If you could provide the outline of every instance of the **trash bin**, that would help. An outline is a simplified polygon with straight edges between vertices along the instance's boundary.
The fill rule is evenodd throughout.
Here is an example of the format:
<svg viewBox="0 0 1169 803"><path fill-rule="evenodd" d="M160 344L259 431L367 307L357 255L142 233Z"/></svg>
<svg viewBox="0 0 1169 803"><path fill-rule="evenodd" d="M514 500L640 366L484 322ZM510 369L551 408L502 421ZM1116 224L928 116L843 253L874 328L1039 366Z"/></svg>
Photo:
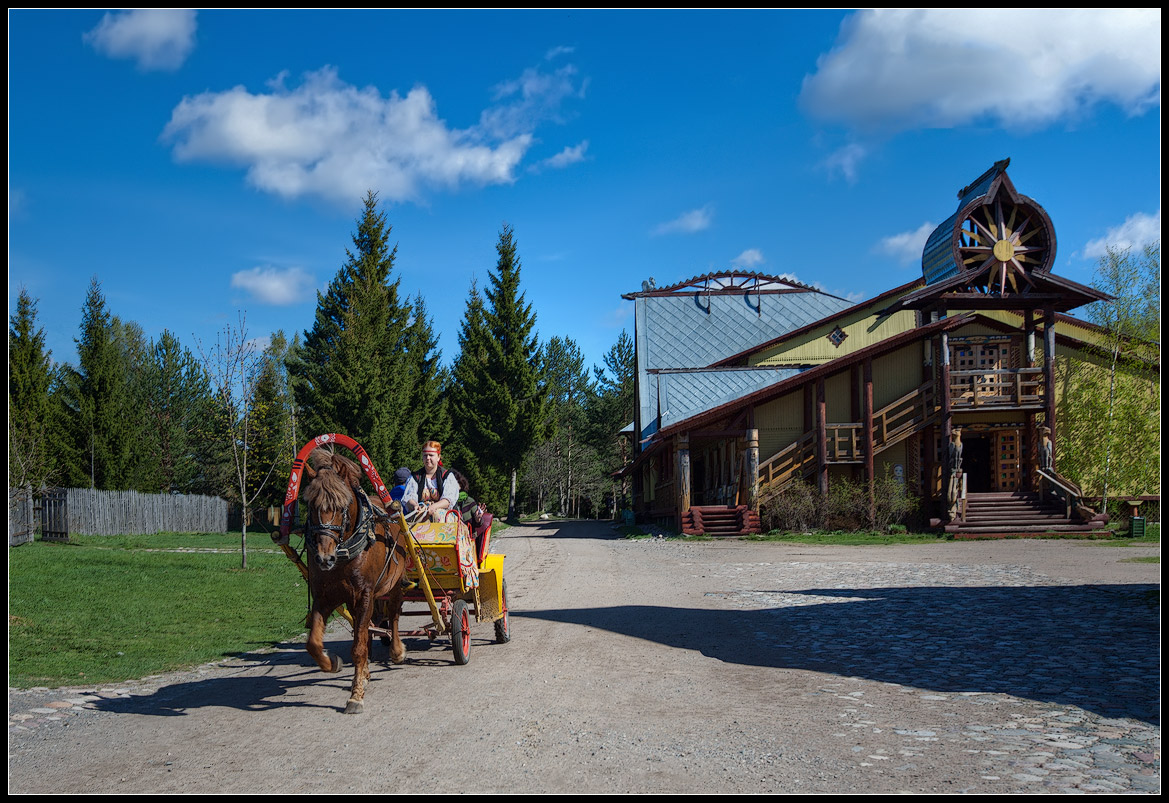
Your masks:
<svg viewBox="0 0 1169 803"><path fill-rule="evenodd" d="M1143 517L1135 516L1130 519L1130 537L1135 538L1141 538L1145 536L1145 527L1146 519Z"/></svg>

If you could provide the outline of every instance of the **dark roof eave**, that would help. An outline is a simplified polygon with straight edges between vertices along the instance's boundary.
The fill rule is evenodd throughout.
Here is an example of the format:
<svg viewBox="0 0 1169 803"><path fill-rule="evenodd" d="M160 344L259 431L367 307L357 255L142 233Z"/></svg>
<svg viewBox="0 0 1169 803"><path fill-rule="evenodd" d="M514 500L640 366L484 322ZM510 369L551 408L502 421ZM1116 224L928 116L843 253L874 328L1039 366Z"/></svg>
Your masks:
<svg viewBox="0 0 1169 803"><path fill-rule="evenodd" d="M923 309L940 301L949 290L966 284L975 278L976 272L968 271L903 296L880 312L887 314L908 309ZM1066 310L1097 301L1110 301L1114 298L1108 294L1077 282L1049 273L1032 274L1032 280L1041 283L1053 285L1064 294L1071 305L1059 304L1060 308ZM1001 304L1002 297L987 297ZM1013 298L1026 299L1026 295L1018 294Z"/></svg>

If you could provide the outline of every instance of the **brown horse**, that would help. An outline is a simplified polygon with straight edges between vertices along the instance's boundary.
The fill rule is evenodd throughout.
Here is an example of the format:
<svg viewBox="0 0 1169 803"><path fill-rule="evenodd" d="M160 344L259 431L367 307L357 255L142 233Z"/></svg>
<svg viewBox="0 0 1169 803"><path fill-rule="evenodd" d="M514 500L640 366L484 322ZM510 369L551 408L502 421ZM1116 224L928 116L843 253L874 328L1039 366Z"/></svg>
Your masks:
<svg viewBox="0 0 1169 803"><path fill-rule="evenodd" d="M312 480L302 492L309 511L304 536L308 552L308 582L312 600L306 649L324 672L340 672L343 660L325 650L323 640L326 620L341 604L347 605L353 619L352 657L355 674L345 714L362 713L366 682L369 677L370 624L376 598L387 595L392 626L391 661L402 664L406 651L398 633L398 617L401 607L401 583L407 559L405 536L396 523L387 518L380 500L370 500L360 486L361 471L355 462L325 449L314 450L305 471Z"/></svg>

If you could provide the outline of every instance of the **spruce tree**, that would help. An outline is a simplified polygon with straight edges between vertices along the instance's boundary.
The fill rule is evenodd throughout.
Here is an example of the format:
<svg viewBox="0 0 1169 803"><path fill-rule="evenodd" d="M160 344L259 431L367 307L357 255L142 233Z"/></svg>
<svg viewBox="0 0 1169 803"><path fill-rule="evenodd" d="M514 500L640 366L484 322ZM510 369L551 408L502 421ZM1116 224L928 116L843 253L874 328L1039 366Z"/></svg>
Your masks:
<svg viewBox="0 0 1169 803"><path fill-rule="evenodd" d="M409 398L400 418L400 432L397 456L399 464L412 465L417 461L421 444L429 440L447 443L450 433L450 419L445 398L442 392L444 376L440 364L441 352L438 348L438 341L426 312L425 302L420 294L413 300L410 323L405 335L405 359L409 373Z"/></svg>
<svg viewBox="0 0 1169 803"><path fill-rule="evenodd" d="M506 493L509 518L515 515L515 480L518 469L543 432L545 424L545 391L541 378L541 360L535 328L536 316L520 291L520 264L512 227L504 225L497 244L498 262L489 277L485 306L477 301L474 289L468 303L468 316L459 340L464 351L455 372L458 407L452 407L453 418L461 432L461 448L475 452L474 460L483 479L494 487L477 489L484 498L498 499ZM494 486L503 481L507 491Z"/></svg>
<svg viewBox="0 0 1169 803"><path fill-rule="evenodd" d="M272 334L270 344L263 354L256 384L254 444L249 464L249 487L260 489L257 504L268 508L282 504L293 458L300 445L294 445L291 424L291 409L285 363L289 345L282 330Z"/></svg>
<svg viewBox="0 0 1169 803"><path fill-rule="evenodd" d="M209 378L193 353L182 345L171 332L164 330L158 340L151 343L141 372L142 410L145 421L143 435L149 434L153 447L153 461L155 468L149 487L138 487L144 491L189 493L204 492L199 479L209 468L204 464L208 458L202 447L209 413L212 403Z"/></svg>
<svg viewBox="0 0 1169 803"><path fill-rule="evenodd" d="M73 429L73 441L82 463L82 473L88 475L92 486L103 490L125 490L130 488L134 432L130 388L124 356L117 338L117 328L109 315L99 281L94 276L87 294L79 336L76 340L79 358L77 389L77 415Z"/></svg>
<svg viewBox="0 0 1169 803"><path fill-rule="evenodd" d="M330 432L345 433L362 444L382 473L398 459L401 415L408 400L409 369L403 357L407 310L398 300L398 280L392 277L396 248L389 245L390 227L384 213L378 211L376 193L367 194L353 239L354 247L324 295L320 293L313 328L305 333L304 345L288 363L295 380L296 403L304 424L303 439Z"/></svg>
<svg viewBox="0 0 1169 803"><path fill-rule="evenodd" d="M44 330L36 326L37 302L23 289L19 293L16 313L10 319L9 348L9 487L40 488L50 483L56 473L50 440L53 422L49 392L52 374L51 353L45 349Z"/></svg>
<svg viewBox="0 0 1169 803"><path fill-rule="evenodd" d="M498 450L500 437L493 427L489 409L483 394L489 383L487 356L490 333L487 327L482 296L473 280L468 296L467 305L458 338L460 352L453 365L447 397L452 425L452 442L444 451L444 464L458 468L469 480L474 497L496 512L507 509L506 475L488 458Z"/></svg>

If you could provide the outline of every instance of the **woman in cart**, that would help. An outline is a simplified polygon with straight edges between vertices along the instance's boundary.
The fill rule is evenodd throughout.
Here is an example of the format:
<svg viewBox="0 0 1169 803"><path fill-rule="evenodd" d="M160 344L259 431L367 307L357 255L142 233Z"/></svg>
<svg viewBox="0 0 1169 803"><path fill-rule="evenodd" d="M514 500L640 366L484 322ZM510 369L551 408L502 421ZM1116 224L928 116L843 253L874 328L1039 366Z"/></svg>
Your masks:
<svg viewBox="0 0 1169 803"><path fill-rule="evenodd" d="M443 467L441 461L441 444L436 441L428 441L422 448L423 467L420 471L414 472L406 484L403 504L408 512L420 508L428 514L431 521L440 523L446 520L448 515L457 515L459 484L454 474Z"/></svg>

